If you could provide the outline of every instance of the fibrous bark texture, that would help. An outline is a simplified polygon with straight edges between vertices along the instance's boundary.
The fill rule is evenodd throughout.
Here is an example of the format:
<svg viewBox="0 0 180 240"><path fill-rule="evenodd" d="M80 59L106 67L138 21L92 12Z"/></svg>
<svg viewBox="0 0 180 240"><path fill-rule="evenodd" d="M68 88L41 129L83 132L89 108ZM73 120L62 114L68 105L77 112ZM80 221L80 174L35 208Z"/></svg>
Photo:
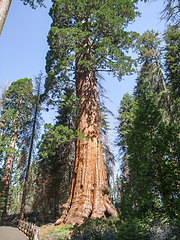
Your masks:
<svg viewBox="0 0 180 240"><path fill-rule="evenodd" d="M12 0L0 0L0 36L4 25L5 19L6 21L7 14L9 10L10 5Z"/></svg>
<svg viewBox="0 0 180 240"><path fill-rule="evenodd" d="M108 216L118 216L116 210L110 201L110 192L106 182L106 174L104 166L100 138L100 134L98 117L97 94L95 73L93 71L87 72L76 71L76 86L77 96L81 101L77 114L78 118L77 123L77 128L84 136L84 138L76 140L76 147L75 162L72 181L71 185L70 196L66 204L65 203L62 207L63 212L61 218L54 223L57 225L63 222L67 224L82 224L84 218L90 217L92 219Z"/></svg>
<svg viewBox="0 0 180 240"><path fill-rule="evenodd" d="M13 164L14 156L15 147L17 138L17 132L12 134L12 138L9 147L9 152L5 161L4 169L2 178L3 188L1 194L0 192L0 197L5 197L5 205L3 213L4 216L8 214L7 213L8 209L7 210L8 205L9 189L10 184L11 172Z"/></svg>

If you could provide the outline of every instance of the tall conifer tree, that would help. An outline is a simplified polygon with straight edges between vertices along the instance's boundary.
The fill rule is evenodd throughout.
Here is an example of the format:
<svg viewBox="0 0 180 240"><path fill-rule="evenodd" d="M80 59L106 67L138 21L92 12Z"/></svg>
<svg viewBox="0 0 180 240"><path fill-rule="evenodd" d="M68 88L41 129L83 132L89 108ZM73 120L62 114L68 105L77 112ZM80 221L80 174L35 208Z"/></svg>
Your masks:
<svg viewBox="0 0 180 240"><path fill-rule="evenodd" d="M107 1L73 1L53 0L53 5L50 11L50 15L53 21L48 37L48 41L50 48L46 58L47 61L46 68L48 75L46 82L46 92L53 89L53 85L74 74L76 89L76 95L80 101L77 113L76 129L84 135L84 139L76 139L75 162L70 194L67 204L64 204L62 217L55 223L58 224L64 222L73 224L78 223L82 223L85 217L90 217L91 219L104 217L106 215L118 216L110 201L109 189L106 182L106 175L104 166L100 139L97 94L97 81L95 75L96 71L103 70L110 71L119 78L123 75L131 71L132 63L131 58L126 56L126 51L133 42L134 36L132 32L125 31L125 27L132 22L137 14L135 5L137 1L132 1L128 0L124 1L115 0Z"/></svg>
<svg viewBox="0 0 180 240"><path fill-rule="evenodd" d="M162 56L159 46L160 41L157 37L158 35L152 31L145 32L140 39L138 47L139 59L142 64L137 80L137 85L134 90L134 95L133 118L131 118L131 124L128 129L125 128L126 135L124 135L122 118L124 114L122 111L120 117L121 122L119 128L119 135L122 140L119 143L123 152L128 154L127 162L128 170L128 178L125 179L122 192L126 199L122 199L122 213L128 212L133 216L143 217L149 214L156 214L165 211L168 216L173 217L178 217L179 195L179 166L178 162L179 156L179 141L178 108L179 104L178 91L179 56L178 52L179 40L179 32L169 30L166 36L167 43L165 60L166 72L162 72L163 66L160 60ZM127 118L131 117L131 111L127 109ZM126 141L126 147L123 151L124 145Z"/></svg>
<svg viewBox="0 0 180 240"><path fill-rule="evenodd" d="M9 88L5 91L3 99L3 109L1 115L1 120L4 126L3 129L3 140L2 147L1 151L3 152L4 163L2 180L3 186L2 193L1 191L1 196L5 196L5 205L4 214L8 213L7 212L7 208L9 189L11 176L11 172L13 164L13 161L15 157L15 148L18 142L21 145L20 143L24 142L23 135L26 128L27 123L31 118L32 96L33 96L32 89L32 83L31 79L24 78L12 83Z"/></svg>

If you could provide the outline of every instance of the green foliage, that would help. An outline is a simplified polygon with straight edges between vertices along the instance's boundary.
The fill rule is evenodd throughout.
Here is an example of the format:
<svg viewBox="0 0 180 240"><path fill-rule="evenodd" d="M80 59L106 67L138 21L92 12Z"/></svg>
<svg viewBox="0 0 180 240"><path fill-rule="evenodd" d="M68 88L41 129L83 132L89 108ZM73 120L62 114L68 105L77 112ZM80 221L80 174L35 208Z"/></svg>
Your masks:
<svg viewBox="0 0 180 240"><path fill-rule="evenodd" d="M20 129L19 125L23 126L24 122L28 120L31 114L30 110L32 106L33 102L32 91L32 80L30 79L24 78L26 79L21 79L14 82L10 85L8 89L4 92L3 99L3 108L1 113L3 122L4 122L10 126L13 130L17 130L19 127Z"/></svg>
<svg viewBox="0 0 180 240"><path fill-rule="evenodd" d="M20 177L22 174L21 169L17 168L17 166L18 158L15 158L14 163L14 168L12 170L11 182L9 192L9 214L19 214L20 212L21 202L22 190L23 190L22 186L22 182L20 178Z"/></svg>
<svg viewBox="0 0 180 240"><path fill-rule="evenodd" d="M15 158L19 157L19 163L21 160L21 156L24 162L24 155L25 151L24 147L29 145L29 138L27 129L29 128L29 123L32 119L32 109L34 101L33 94L32 84L32 80L26 78L24 79L20 79L14 82L12 82L8 89L3 93L2 99L1 120L2 124L1 129L2 133L1 146L1 158L3 162L0 164L4 164L3 169L3 173L9 183L10 183L10 176L12 176L12 162ZM4 184L4 188L6 188L6 202L7 202L9 190L10 185L6 187ZM9 161L9 167L5 165L6 161ZM22 155L20 154L22 149ZM18 146L18 151L16 150Z"/></svg>
<svg viewBox="0 0 180 240"><path fill-rule="evenodd" d="M100 240L117 239L115 238L116 228L116 223L117 219L112 218L106 219L96 219L91 221L89 218L85 219L83 224L80 226L75 225L72 230L71 239L74 240L79 240L83 239L89 240L91 239L96 240Z"/></svg>
<svg viewBox="0 0 180 240"><path fill-rule="evenodd" d="M138 105L135 114L135 118L133 124L133 128L129 133L127 137L129 159L129 167L130 171L129 180L133 185L133 190L135 198L134 209L138 211L142 214L149 211L149 209L154 208L156 204L156 198L153 196L158 193L161 195L161 199L167 211L171 211L174 212L178 208L178 204L172 195L178 194L177 185L178 178L175 171L179 172L177 159L179 158L179 151L180 147L178 141L179 127L176 125L164 124L162 120L161 114L157 107L151 99L147 99L147 95L143 94L141 100L138 101ZM172 210L168 209L170 205L174 206ZM139 124L141 121L141 127Z"/></svg>
<svg viewBox="0 0 180 240"><path fill-rule="evenodd" d="M72 87L76 86L76 93L79 98L84 94L84 90L84 80L89 81L87 77L90 72L95 76L97 71L110 71L120 79L125 74L131 74L134 69L135 62L127 55L129 48L133 46L134 42L137 37L137 33L133 32L129 32L125 30L129 23L133 22L135 17L139 15L136 5L138 1L136 0L133 1L129 0L123 1L113 0L97 1L93 0L90 5L88 0L83 1L53 0L53 5L50 11L50 15L53 21L47 38L50 49L47 54L46 59L46 71L48 75L45 84L45 98L49 94L53 98L57 100L62 93L64 86ZM76 116L76 121L80 120L81 115L87 107L88 100L82 99L77 99L84 102L80 104L82 110L78 116ZM73 129L72 135L77 138L81 139L85 138L82 133ZM90 87L94 92L96 97L96 80L93 76L93 83ZM63 100L63 105L68 108L73 102L70 98L65 105ZM64 144L66 144L66 138L62 135L59 140L60 143L64 139L60 147ZM78 103L76 102L76 109L78 109ZM87 81L86 87L89 87ZM62 114L62 109L59 110ZM83 84L79 82L82 80ZM88 88L85 91L89 91ZM82 89L81 84L83 85Z"/></svg>
<svg viewBox="0 0 180 240"><path fill-rule="evenodd" d="M78 101L74 94L74 90L72 86L64 86L62 94L58 98L58 109L57 113L55 127L50 124L45 124L45 132L42 136L42 140L38 144L39 151L38 152L39 157L38 164L38 182L37 195L35 199L34 206L44 215L49 212L54 213L54 219L58 216L60 211L59 208L67 199L69 192L71 178L74 159L75 149L74 145L75 139L80 138L80 139L84 138L84 135L75 129L75 122L76 105ZM41 188L44 187L45 191Z"/></svg>
<svg viewBox="0 0 180 240"><path fill-rule="evenodd" d="M74 129L75 127L75 123L76 113L80 99L79 99L74 95L74 91L75 91L73 86L67 86L69 85L65 86L64 87L58 99L58 109L56 118L56 122L55 126L63 125L69 128L70 129Z"/></svg>
<svg viewBox="0 0 180 240"><path fill-rule="evenodd" d="M94 71L106 69L112 71L116 75L120 77L125 74L131 72L133 62L130 57L125 54L137 35L133 32L128 32L123 29L131 22L132 22L138 14L136 10L136 1L119 1L115 0L107 1L91 1L91 5L88 1L75 1L71 2L62 0L53 0L53 5L50 11L50 16L52 17L53 23L48 35L48 42L50 46L50 49L46 57L46 71L48 75L45 86L47 91L52 91L59 86L59 82L70 81L70 75L77 70L75 65L78 63L80 67L80 71Z"/></svg>
<svg viewBox="0 0 180 240"><path fill-rule="evenodd" d="M133 115L134 117L133 109L135 102L132 96L131 96L127 93L125 94L124 94L122 99L120 103L120 107L118 111L119 115L118 119L119 123L119 126L117 127L118 133L118 137L116 141L118 146L120 147L120 151L124 153L125 154L127 153L127 149L126 136L128 132L132 125Z"/></svg>
<svg viewBox="0 0 180 240"><path fill-rule="evenodd" d="M149 239L148 236L148 232L144 224L143 226L138 220L139 219L134 219L132 220L127 222L123 222L117 225L117 234L116 239L128 240L133 239L131 240Z"/></svg>
<svg viewBox="0 0 180 240"><path fill-rule="evenodd" d="M147 31L141 35L137 43L137 47L138 61L141 65L141 67L137 81L137 86L135 86L135 94L138 98L138 92L139 84L142 92L142 90L141 85L143 81L143 84L146 89L148 88L148 94L151 94L151 97L154 97L154 99L159 105L162 109L162 113L164 112L165 117L167 117L167 110L169 110L170 106L169 94L167 84L167 82L164 75L163 67L162 62L163 64L163 48L161 47L162 41L158 33L153 31ZM157 93L154 96L153 93ZM164 109L164 106L166 106L166 109Z"/></svg>
<svg viewBox="0 0 180 240"><path fill-rule="evenodd" d="M68 187L67 187L65 182L64 181L67 176L66 176L64 171L66 171L69 165L67 160L70 155L70 153L73 148L72 149L72 144L77 134L73 130L68 128L68 127L62 125L58 126L55 128L49 124L45 126L45 133L42 137L42 142L39 143L39 169L41 176L45 181L47 180L47 176L51 176L50 181L50 183L48 180L47 186L52 194L56 194L52 190L53 184L58 185L62 185L64 190L66 189L66 195L63 197L67 197ZM58 189L54 190L55 191L59 191ZM48 195L51 196L51 194Z"/></svg>
<svg viewBox="0 0 180 240"><path fill-rule="evenodd" d="M113 218L109 217L111 218L101 219L97 219L93 220L85 219L84 223L80 226L74 226L72 229L71 239L74 240L82 240L80 239L89 240L91 239L96 240L110 240L120 239L124 240L131 239L148 239L148 230L146 226L140 223L137 219L129 222L122 222L117 219L118 218Z"/></svg>
<svg viewBox="0 0 180 240"><path fill-rule="evenodd" d="M180 65L179 67L180 59L179 55L180 45L180 33L178 29L173 27L169 27L166 33L165 38L166 44L165 51L166 49L165 56L165 66L167 78L167 81L169 86L171 101L171 106L173 106L171 113L171 118L175 120L175 121L180 118L179 113L180 97L179 99L180 94L179 87L180 87L179 83L180 71Z"/></svg>
<svg viewBox="0 0 180 240"><path fill-rule="evenodd" d="M0 199L0 223L2 220L1 215L2 217L3 210L5 206L5 197L1 196ZM2 176L2 169L0 169L0 193L1 193L3 189Z"/></svg>
<svg viewBox="0 0 180 240"><path fill-rule="evenodd" d="M143 220L150 216L158 219L166 213L170 219L179 219L179 192L178 181L180 168L178 162L180 150L179 139L180 133L178 108L179 110L178 81L178 72L179 66L178 48L179 32L173 28L169 28L166 37L166 51L165 60L166 72L163 73L162 58L162 52L160 46L160 41L157 34L152 31L145 32L139 39L137 47L139 56L139 61L142 65L137 80L137 84L134 90L133 102L128 102L129 96L125 95L121 103L119 113L119 119L120 123L118 129L119 138L118 143L123 154L121 183L120 187L121 201L119 205L120 214L120 218L128 221L130 215L132 219L137 218Z"/></svg>
<svg viewBox="0 0 180 240"><path fill-rule="evenodd" d="M32 9L36 9L39 4L40 7L44 6L45 7L44 3L43 5L44 0L20 0L23 1L24 6L25 5L29 4Z"/></svg>
<svg viewBox="0 0 180 240"><path fill-rule="evenodd" d="M39 86L35 86L35 91L33 88L32 80L25 78L26 79L21 79L12 83L7 90L3 93L2 100L1 118L2 122L2 131L3 135L1 143L1 153L2 159L4 164L10 155L13 160L13 169L9 169L11 177L9 186L9 200L8 198L9 212L10 214L19 213L21 199L22 197L22 185L24 181L26 174L27 166L31 167L30 166L31 160L33 156L34 158L33 145L38 136L38 132L40 120L40 104L39 100L40 90L40 81ZM28 203L26 207L28 211L33 201L28 199ZM5 173L5 163L3 167ZM30 179L32 177L30 173L29 175ZM29 158L29 164L27 163ZM38 78L34 79L37 80Z"/></svg>
<svg viewBox="0 0 180 240"><path fill-rule="evenodd" d="M2 143L3 150L7 152L10 150L8 146L10 142L10 141L13 137L13 135L17 133L18 138L17 140L17 144L18 142L21 148L22 144L21 144L24 132L27 130L27 126L32 117L32 113L31 108L32 110L34 100L33 97L32 80L30 79L24 78L26 79L21 79L14 82L10 85L8 89L4 92L2 102L3 107L1 113L1 120L3 124L2 129L3 134Z"/></svg>

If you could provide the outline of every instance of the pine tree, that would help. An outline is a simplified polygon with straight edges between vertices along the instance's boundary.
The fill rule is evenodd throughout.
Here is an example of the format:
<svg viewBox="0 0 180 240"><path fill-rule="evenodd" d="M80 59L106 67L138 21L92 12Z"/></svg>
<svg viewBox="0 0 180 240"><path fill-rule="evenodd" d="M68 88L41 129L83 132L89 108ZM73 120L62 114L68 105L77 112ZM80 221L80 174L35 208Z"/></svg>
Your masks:
<svg viewBox="0 0 180 240"><path fill-rule="evenodd" d="M122 160L123 158L122 165L122 170L125 171L126 171L127 167L126 158L128 158L128 151L126 139L126 136L129 130L132 126L133 117L134 113L133 114L133 109L135 105L135 101L133 97L127 93L125 94L124 94L122 99L120 103L120 107L118 111L119 115L118 119L119 123L118 128L117 126L118 137L116 140L117 146L119 146L120 155L121 153L122 155Z"/></svg>
<svg viewBox="0 0 180 240"><path fill-rule="evenodd" d="M121 161L120 169L121 167L121 172L120 179L117 175L116 180L116 188L117 192L116 203L120 210L120 213L122 216L127 214L132 205L131 204L129 208L129 199L131 198L132 192L132 184L129 179L129 156L127 140L127 135L133 126L134 112L136 104L135 99L133 96L129 95L129 93L125 93L127 94L124 94L122 99L120 103L120 106L118 111L119 115L117 119L118 119L119 124L117 128L117 132L118 136L116 140L116 143L119 148L119 153Z"/></svg>
<svg viewBox="0 0 180 240"><path fill-rule="evenodd" d="M127 137L128 149L129 154L130 182L134 184L134 194L136 202L134 202L135 210L141 214L147 214L150 209L152 210L157 208L157 200L162 201L162 208L166 210L171 217L174 216L175 212L179 204L176 200L175 194L178 199L178 193L177 189L178 183L177 167L178 161L176 160L179 155L179 150L178 136L179 130L178 125L172 124L168 122L164 122L162 117L161 110L155 102L153 96L151 88L146 85L144 87L142 81L141 85L141 89L139 85L139 91L136 110L132 128Z"/></svg>
<svg viewBox="0 0 180 240"><path fill-rule="evenodd" d="M169 88L171 103L172 114L171 115L171 121L178 122L179 120L179 110L180 98L179 83L180 69L179 65L180 59L179 55L180 43L180 33L178 29L173 27L169 27L165 35L166 46L165 47L165 68L167 79L167 83Z"/></svg>
<svg viewBox="0 0 180 240"><path fill-rule="evenodd" d="M179 156L179 128L177 121L174 117L174 109L175 105L172 100L174 95L171 82L170 71L167 71L163 74L161 65L157 59L159 52L156 48L158 46L155 35L151 32L143 34L141 38L142 42L139 46L139 53L141 62L143 63L137 79L137 86L135 87L134 94L135 105L133 107L133 118L131 118L131 124L129 128L125 130L126 135L123 135L122 123L119 127L119 132L120 136L126 143L126 151L122 151L128 154L127 162L128 172L128 176L123 183L122 188L121 211L122 215L127 212L132 216L142 218L150 214L156 214L165 211L168 216L173 217L178 217L177 211L179 204L178 178L179 174L178 160ZM174 64L168 65L168 60L171 59L170 55L176 51L171 52L171 48L167 52L167 69ZM119 118L122 121L123 112ZM130 116L130 112L128 109L127 116ZM124 145L120 141L122 150Z"/></svg>

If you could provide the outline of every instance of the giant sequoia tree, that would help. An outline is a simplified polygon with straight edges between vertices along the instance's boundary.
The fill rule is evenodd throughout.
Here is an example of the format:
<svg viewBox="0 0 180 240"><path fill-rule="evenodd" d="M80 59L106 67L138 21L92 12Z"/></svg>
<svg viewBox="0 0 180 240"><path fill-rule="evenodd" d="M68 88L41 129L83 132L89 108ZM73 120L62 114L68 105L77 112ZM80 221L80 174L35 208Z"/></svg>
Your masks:
<svg viewBox="0 0 180 240"><path fill-rule="evenodd" d="M32 90L32 83L31 79L24 78L12 83L8 89L4 93L2 104L3 104L3 108L1 112L1 119L3 126L3 130L2 128L3 134L2 142L1 144L2 160L4 160L4 167L2 179L3 186L2 191L0 194L0 197L5 197L5 204L4 215L7 211L7 205L8 199L11 174L13 163L15 156L15 152L17 145L20 150L20 146L23 143L25 134L25 128L28 122L30 121L31 117L32 99L33 95Z"/></svg>
<svg viewBox="0 0 180 240"><path fill-rule="evenodd" d="M58 84L68 79L72 79L73 74L75 81L77 98L80 100L77 112L76 130L85 136L83 139L77 138L76 143L75 158L75 162L69 199L63 206L63 214L56 224L63 222L74 224L81 223L85 217L90 217L91 219L104 217L106 215L117 216L117 212L110 202L109 191L106 180L106 174L104 166L100 138L98 109L97 96L97 81L95 75L96 71L107 70L113 72L113 74L119 77L131 71L132 63L131 58L126 56L126 51L133 42L134 37L134 33L125 31L125 27L133 20L137 14L135 4L137 1L125 0L93 0L90 2L87 0L53 0L53 5L50 11L50 15L53 21L48 37L48 41L50 48L46 58L47 62L46 68L48 75L45 86L47 91L49 90L54 91Z"/></svg>

